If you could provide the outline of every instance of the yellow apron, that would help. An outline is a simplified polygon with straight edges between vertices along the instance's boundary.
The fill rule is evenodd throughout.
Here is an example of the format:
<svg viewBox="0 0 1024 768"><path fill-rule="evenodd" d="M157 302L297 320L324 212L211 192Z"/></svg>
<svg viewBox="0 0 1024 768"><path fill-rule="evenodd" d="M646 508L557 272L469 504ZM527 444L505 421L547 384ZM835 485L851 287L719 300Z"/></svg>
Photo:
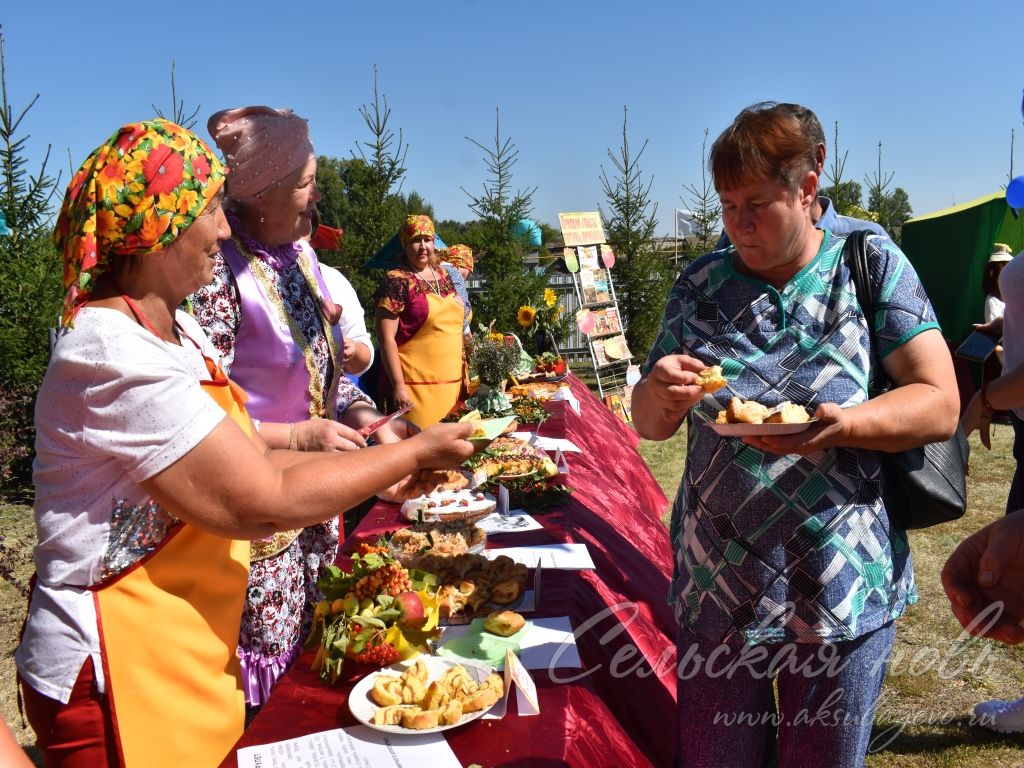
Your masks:
<svg viewBox="0 0 1024 768"><path fill-rule="evenodd" d="M424 428L437 423L450 411L457 401L462 381L462 333L464 318L464 310L455 293L445 297L427 292L428 313L423 325L398 350L402 372L413 408L406 417L419 427Z"/></svg>
<svg viewBox="0 0 1024 768"><path fill-rule="evenodd" d="M222 538L183 524L147 557L111 581L94 589L105 678L123 764L132 767L215 766L227 755L244 730L244 700L236 648L248 577L249 542ZM245 394L207 360L216 381L203 383L203 388L251 438L252 424L244 408Z"/></svg>

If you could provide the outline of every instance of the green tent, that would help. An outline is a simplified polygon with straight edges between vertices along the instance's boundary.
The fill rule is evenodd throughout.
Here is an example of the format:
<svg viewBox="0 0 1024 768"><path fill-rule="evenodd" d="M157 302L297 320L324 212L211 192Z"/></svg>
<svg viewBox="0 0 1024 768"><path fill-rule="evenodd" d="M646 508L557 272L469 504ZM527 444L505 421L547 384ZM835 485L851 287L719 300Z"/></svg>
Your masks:
<svg viewBox="0 0 1024 768"><path fill-rule="evenodd" d="M981 288L983 273L994 242L1006 243L1014 254L1024 249L1024 211L1017 218L1006 203L1005 192L1001 191L966 203L909 220L903 224L901 246L916 270L933 304L945 337L956 345L972 331L972 323L982 322L984 298Z"/></svg>

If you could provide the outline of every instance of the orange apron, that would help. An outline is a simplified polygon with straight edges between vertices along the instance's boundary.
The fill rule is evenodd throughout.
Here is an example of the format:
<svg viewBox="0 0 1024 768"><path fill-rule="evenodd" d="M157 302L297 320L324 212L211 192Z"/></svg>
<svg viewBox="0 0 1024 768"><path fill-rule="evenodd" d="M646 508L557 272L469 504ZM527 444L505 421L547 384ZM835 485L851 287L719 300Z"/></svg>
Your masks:
<svg viewBox="0 0 1024 768"><path fill-rule="evenodd" d="M439 422L457 402L462 382L462 355L464 310L455 293L445 297L427 292L428 312L425 321L411 338L398 348L401 369L413 408L407 415L408 419L422 429Z"/></svg>
<svg viewBox="0 0 1024 768"><path fill-rule="evenodd" d="M152 554L110 581L94 589L104 673L122 760L127 767L215 766L221 762L244 731L245 708L236 648L248 577L250 542L225 539L182 523ZM252 425L243 405L247 396L207 359L215 380L201 386L251 438Z"/></svg>

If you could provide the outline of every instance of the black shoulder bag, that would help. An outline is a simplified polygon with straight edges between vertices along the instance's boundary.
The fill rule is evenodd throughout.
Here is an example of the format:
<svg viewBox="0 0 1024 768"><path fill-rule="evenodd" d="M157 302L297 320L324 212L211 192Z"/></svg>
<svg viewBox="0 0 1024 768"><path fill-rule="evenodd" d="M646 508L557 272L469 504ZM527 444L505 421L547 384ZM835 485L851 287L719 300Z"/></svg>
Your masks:
<svg viewBox="0 0 1024 768"><path fill-rule="evenodd" d="M879 452L882 475L882 497L890 519L904 529L924 528L961 518L965 514L967 501L966 474L969 445L960 425L949 440L897 452ZM872 347L874 343L874 294L871 286L866 244L868 230L850 232L844 247L844 256L851 271L859 303L867 321ZM880 393L891 387L892 383L879 364L879 370L872 379L874 393Z"/></svg>

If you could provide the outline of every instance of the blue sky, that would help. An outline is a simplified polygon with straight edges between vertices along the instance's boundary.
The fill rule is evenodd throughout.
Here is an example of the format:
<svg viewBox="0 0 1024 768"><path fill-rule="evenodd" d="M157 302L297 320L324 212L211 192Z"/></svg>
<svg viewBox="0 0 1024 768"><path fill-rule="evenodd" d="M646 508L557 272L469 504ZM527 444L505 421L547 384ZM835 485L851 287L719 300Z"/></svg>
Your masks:
<svg viewBox="0 0 1024 768"><path fill-rule="evenodd" d="M607 151L621 144L623 107L629 107L629 138L634 151L649 141L641 163L658 208L659 231L671 235L674 208L685 207L684 185L699 183L701 143L705 127L713 140L743 106L765 99L803 103L817 112L831 144L834 122L839 122L841 150L849 152L844 178L861 181L876 169L878 141L882 141L882 166L907 193L917 215L997 191L1008 180L1011 129L1016 129L1015 175L1024 174L1024 126L1020 112L1024 80L1024 3L899 0L820 4L751 2L613 2L458 0L447 2L222 3L107 4L39 1L6 4L0 15L5 40L8 98L16 108L41 95L23 124L34 160L52 144L51 163L68 178L69 153L76 167L91 150L124 122L153 116L153 104L170 111L170 65L175 60L177 91L188 107L202 106L195 130L205 137L206 116L222 108L258 103L291 108L308 119L317 153L344 157L370 136L357 110L372 99L374 64L408 148L405 192L416 190L434 205L438 218L472 219L463 188L478 194L486 175L481 151L464 137L491 144L499 108L502 131L520 150L513 186L535 188L533 217L556 226L558 211L593 210L605 202L599 181L602 166L612 173Z"/></svg>

